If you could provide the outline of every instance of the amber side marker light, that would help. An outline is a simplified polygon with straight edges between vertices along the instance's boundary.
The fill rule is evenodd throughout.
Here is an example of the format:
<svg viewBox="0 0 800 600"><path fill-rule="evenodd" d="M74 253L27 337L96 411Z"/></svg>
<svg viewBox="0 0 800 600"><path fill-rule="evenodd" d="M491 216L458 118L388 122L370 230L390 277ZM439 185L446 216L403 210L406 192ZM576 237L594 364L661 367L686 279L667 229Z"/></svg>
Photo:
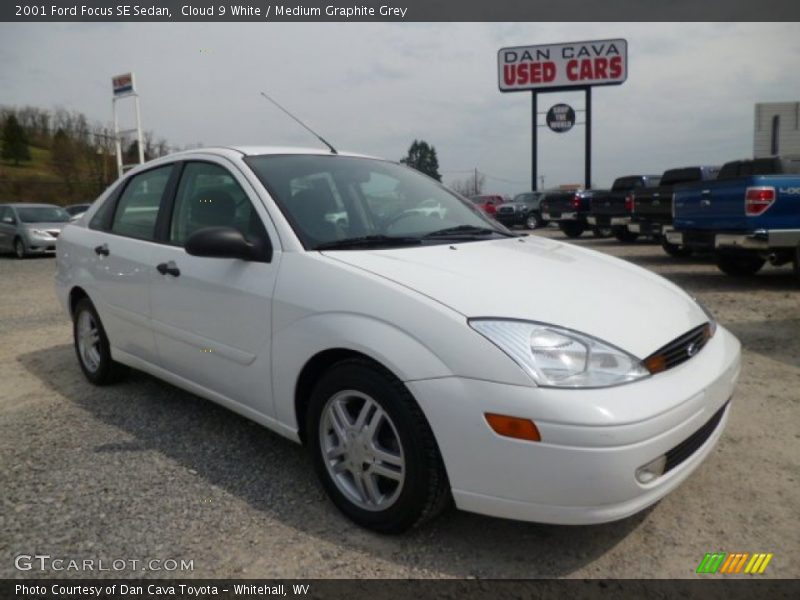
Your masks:
<svg viewBox="0 0 800 600"><path fill-rule="evenodd" d="M533 420L490 413L486 413L485 418L492 429L498 434L507 437L537 442L541 440L541 436Z"/></svg>

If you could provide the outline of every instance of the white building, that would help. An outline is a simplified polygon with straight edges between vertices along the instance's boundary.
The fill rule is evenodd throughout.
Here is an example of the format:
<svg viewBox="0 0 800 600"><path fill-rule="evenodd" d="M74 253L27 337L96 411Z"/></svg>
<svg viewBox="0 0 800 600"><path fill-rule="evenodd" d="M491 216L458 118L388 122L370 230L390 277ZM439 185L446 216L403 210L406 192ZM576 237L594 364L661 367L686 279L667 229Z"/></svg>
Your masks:
<svg viewBox="0 0 800 600"><path fill-rule="evenodd" d="M800 155L800 102L781 102L779 103L759 103L755 105L754 148L754 158L777 155Z"/></svg>

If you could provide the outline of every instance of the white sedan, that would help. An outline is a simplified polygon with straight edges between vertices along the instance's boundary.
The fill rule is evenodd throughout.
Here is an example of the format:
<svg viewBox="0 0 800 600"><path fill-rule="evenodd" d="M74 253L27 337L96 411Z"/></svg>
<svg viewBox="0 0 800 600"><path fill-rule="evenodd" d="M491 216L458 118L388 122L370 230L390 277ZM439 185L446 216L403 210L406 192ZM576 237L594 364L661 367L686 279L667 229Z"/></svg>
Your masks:
<svg viewBox="0 0 800 600"><path fill-rule="evenodd" d="M459 509L514 519L567 524L588 524L624 518L656 502L690 475L712 451L727 421L740 361L740 343L685 292L664 279L621 260L549 239L514 235L436 181L397 163L350 154L293 148L247 147L191 150L155 160L130 171L99 198L80 222L66 226L57 243L56 290L73 323L79 366L92 384L110 384L131 366L225 406L309 448L312 462L332 502L357 524L384 532L401 531L435 516L453 500ZM443 209L435 214L421 210L434 203Z"/></svg>

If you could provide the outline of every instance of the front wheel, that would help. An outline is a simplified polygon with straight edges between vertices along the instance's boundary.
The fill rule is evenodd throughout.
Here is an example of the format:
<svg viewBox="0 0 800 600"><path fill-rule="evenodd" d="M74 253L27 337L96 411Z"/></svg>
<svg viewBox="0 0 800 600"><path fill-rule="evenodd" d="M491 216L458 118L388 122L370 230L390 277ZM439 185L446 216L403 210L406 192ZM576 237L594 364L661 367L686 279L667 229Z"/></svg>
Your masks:
<svg viewBox="0 0 800 600"><path fill-rule="evenodd" d="M610 227L594 226L592 229L593 236L600 239L607 238L611 236L612 232Z"/></svg>
<svg viewBox="0 0 800 600"><path fill-rule="evenodd" d="M582 223L578 222L570 221L565 221L560 223L559 222L559 227L564 234L569 238L578 238L584 233L585 227Z"/></svg>
<svg viewBox="0 0 800 600"><path fill-rule="evenodd" d="M747 251L718 251L716 255L716 263L719 269L728 275L736 277L745 277L754 275L763 267L766 261L756 253Z"/></svg>
<svg viewBox="0 0 800 600"><path fill-rule="evenodd" d="M314 467L328 495L339 510L360 526L384 533L399 533L433 518L445 508L450 499L449 486L443 463L433 434L421 410L405 386L388 372L365 360L349 359L334 365L322 376L311 396L306 423L307 440Z"/></svg>
<svg viewBox="0 0 800 600"><path fill-rule="evenodd" d="M661 242L662 250L670 256L676 258L685 258L689 257L693 254L693 250L689 247L671 243L667 241L666 237L662 237Z"/></svg>
<svg viewBox="0 0 800 600"><path fill-rule="evenodd" d="M631 243L637 240L639 236L639 234L628 230L627 227L614 227L613 232L614 236L618 241L626 243Z"/></svg>
<svg viewBox="0 0 800 600"><path fill-rule="evenodd" d="M14 242L14 253L17 259L23 259L27 256L27 252L24 243L21 238L16 238Z"/></svg>
<svg viewBox="0 0 800 600"><path fill-rule="evenodd" d="M543 221L540 215L536 213L531 213L526 217L525 224L528 229L537 229L543 225Z"/></svg>
<svg viewBox="0 0 800 600"><path fill-rule="evenodd" d="M96 309L88 298L82 298L76 304L73 316L73 329L74 345L80 366L87 379L95 385L106 385L117 381L125 374L125 367L111 359L110 347L108 339Z"/></svg>

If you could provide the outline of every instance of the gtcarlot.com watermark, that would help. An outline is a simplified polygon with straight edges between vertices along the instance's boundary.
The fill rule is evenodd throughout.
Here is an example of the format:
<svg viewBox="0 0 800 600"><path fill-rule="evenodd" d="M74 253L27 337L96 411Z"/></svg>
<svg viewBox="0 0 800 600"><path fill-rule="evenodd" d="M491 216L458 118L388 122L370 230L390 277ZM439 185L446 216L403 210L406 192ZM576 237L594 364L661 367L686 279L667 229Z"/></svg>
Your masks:
<svg viewBox="0 0 800 600"><path fill-rule="evenodd" d="M80 558L56 557L45 554L18 554L14 560L15 568L19 571L95 572L158 571L165 572L194 571L194 559L150 558L145 559L117 558L110 559L102 558Z"/></svg>

